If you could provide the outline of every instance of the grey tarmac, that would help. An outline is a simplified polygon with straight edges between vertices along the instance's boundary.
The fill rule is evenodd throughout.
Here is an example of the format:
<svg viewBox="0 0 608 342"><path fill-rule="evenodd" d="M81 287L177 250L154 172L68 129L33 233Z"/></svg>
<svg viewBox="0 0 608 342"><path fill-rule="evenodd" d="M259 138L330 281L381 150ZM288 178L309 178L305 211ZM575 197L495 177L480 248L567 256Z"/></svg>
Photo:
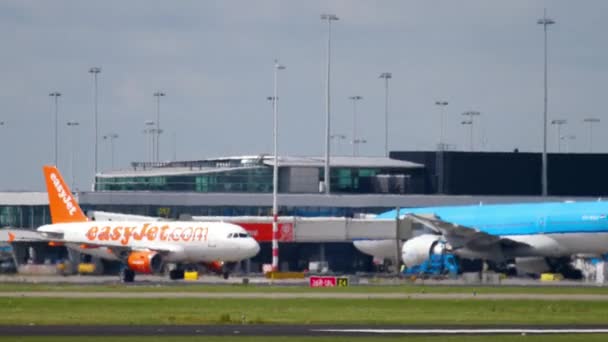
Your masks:
<svg viewBox="0 0 608 342"><path fill-rule="evenodd" d="M352 285L369 285L374 286L391 285L395 286L399 285L448 286L500 286L565 287L598 287L597 283L569 280L542 282L537 279L525 278L510 278L502 279L499 284L467 283L463 278L451 279L418 279L413 282L408 278L389 276L380 277L372 275L362 275L354 276L345 275L351 277ZM269 285L278 286L309 286L309 279L278 279L270 280L261 275L241 276L232 275L228 280L218 276L206 275L200 275L197 281L172 280L160 275L151 275L137 274L136 285L161 286L217 285L240 285L246 281L249 285L264 286ZM21 283L42 284L115 285L121 284L117 275L72 275L68 276L58 275L29 275L25 274L7 275L0 274L0 283Z"/></svg>
<svg viewBox="0 0 608 342"><path fill-rule="evenodd" d="M600 294L528 294L524 293L508 294L486 294L464 293L352 293L322 292L314 293L310 292L292 293L262 293L202 292L125 292L115 291L111 292L77 291L32 291L14 292L0 292L0 298L130 298L154 299L163 298L188 298L211 299L282 299L410 299L415 300L434 299L475 300L536 300L559 301L565 300L580 301L608 301L608 295Z"/></svg>
<svg viewBox="0 0 608 342"><path fill-rule="evenodd" d="M184 325L142 325L138 326L122 325L90 325L4 326L0 325L0 336L145 336L346 336L421 335L481 335L514 334L520 335L531 334L608 334L608 325L596 326L544 326L526 325L504 326L371 326L349 325Z"/></svg>

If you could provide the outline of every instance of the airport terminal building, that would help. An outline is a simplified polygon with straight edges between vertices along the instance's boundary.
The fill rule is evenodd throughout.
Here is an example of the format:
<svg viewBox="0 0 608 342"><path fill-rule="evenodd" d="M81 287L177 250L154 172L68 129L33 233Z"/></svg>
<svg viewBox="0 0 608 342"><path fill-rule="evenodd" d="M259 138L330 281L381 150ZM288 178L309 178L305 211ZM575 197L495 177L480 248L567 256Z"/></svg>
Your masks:
<svg viewBox="0 0 608 342"><path fill-rule="evenodd" d="M575 199L582 196L600 196L608 194L608 156L597 154L549 154L549 193L555 197L540 198L540 153L481 153L448 151L432 152L391 152L390 157L331 157L331 195L322 193L324 159L319 157L280 157L279 162L279 211L281 216L312 217L357 217L362 214L373 214L397 208L445 205L461 205L485 203L504 203ZM259 155L157 163L132 163L128 169L99 173L95 179L95 191L78 193L79 202L85 211L100 211L178 219L187 216L255 217L271 215L272 201L272 168L275 162L271 156ZM371 258L358 252L345 234L343 238L336 238L339 234L320 230L317 242L308 238L304 241L291 240L282 242L280 252L283 269L300 270L306 267L308 261L328 261L330 269L340 272L369 271L372 267ZM0 226L6 226L33 229L50 221L46 192L34 193L0 193ZM258 266L271 260L269 241L261 240L262 252L252 261Z"/></svg>

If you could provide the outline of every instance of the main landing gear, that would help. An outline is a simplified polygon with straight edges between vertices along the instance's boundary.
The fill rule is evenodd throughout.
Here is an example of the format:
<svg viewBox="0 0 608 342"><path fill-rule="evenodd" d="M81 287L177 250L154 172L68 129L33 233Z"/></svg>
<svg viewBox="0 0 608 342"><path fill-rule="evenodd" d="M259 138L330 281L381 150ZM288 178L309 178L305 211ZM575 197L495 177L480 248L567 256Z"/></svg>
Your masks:
<svg viewBox="0 0 608 342"><path fill-rule="evenodd" d="M182 269L174 269L169 271L169 278L172 280L179 280L184 279L184 270Z"/></svg>
<svg viewBox="0 0 608 342"><path fill-rule="evenodd" d="M134 281L135 277L135 272L131 270L127 267L125 267L121 269L120 274L120 278L121 282L126 283L130 283Z"/></svg>
<svg viewBox="0 0 608 342"><path fill-rule="evenodd" d="M222 268L222 275L223 279L227 280L229 278L230 274L230 270L228 266L226 265L225 264Z"/></svg>
<svg viewBox="0 0 608 342"><path fill-rule="evenodd" d="M173 269L165 269L165 275L168 270L169 280L180 280L184 279L185 272L193 271L202 272L201 268L199 264L176 264ZM202 264L205 266L207 271L212 272L220 276L224 279L228 279L234 267L235 263L212 262Z"/></svg>

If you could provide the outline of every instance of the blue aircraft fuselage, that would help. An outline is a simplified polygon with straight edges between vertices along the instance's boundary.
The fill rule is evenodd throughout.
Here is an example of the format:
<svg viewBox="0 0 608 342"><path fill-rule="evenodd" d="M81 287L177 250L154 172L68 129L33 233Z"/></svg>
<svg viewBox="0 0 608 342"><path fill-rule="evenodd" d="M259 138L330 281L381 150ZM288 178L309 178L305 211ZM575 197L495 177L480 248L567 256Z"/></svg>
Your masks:
<svg viewBox="0 0 608 342"><path fill-rule="evenodd" d="M596 201L592 202L572 202L520 204L479 205L463 206L430 207L410 209L399 209L399 216L410 214L433 214L441 220L476 229L492 235L507 236L545 234L596 233L608 233L608 202ZM377 218L396 218L396 210L378 214Z"/></svg>

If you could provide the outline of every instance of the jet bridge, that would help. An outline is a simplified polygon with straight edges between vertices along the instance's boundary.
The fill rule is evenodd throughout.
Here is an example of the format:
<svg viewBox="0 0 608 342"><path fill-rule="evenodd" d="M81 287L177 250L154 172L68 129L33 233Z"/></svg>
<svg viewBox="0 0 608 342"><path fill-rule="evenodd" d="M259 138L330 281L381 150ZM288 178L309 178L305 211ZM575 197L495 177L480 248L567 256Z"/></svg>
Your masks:
<svg viewBox="0 0 608 342"><path fill-rule="evenodd" d="M307 243L342 242L350 242L364 239L377 240L396 239L403 240L412 237L412 224L410 220L381 219L367 218L359 219L339 217L316 217L312 218L306 217L283 216L278 218L279 230L279 241L284 242ZM215 216L193 216L192 220L203 221L220 221L238 224L250 232L254 231L253 235L259 237L258 241L265 242L272 241L272 217L242 216L219 217Z"/></svg>
<svg viewBox="0 0 608 342"><path fill-rule="evenodd" d="M297 244L316 244L318 249L317 259L308 259L311 263L329 266L326 262L326 244L341 243L351 244L355 242L365 240L370 241L378 241L387 246L391 254L400 255L401 241L406 240L412 237L412 221L408 219L347 218L343 217L278 217L278 240L283 246ZM272 241L272 217L218 217L198 216L191 219L205 221L221 221L234 223L240 225L245 229L261 243L268 243ZM398 271L398 267L394 267L394 271ZM356 249L362 251L358 245Z"/></svg>
<svg viewBox="0 0 608 342"><path fill-rule="evenodd" d="M333 217L312 217L278 216L279 242L304 242L308 243L337 242L350 242L363 239L378 240L396 239L403 240L409 239L412 235L412 224L410 220L404 219L399 220L393 219L359 218ZM272 216L184 216L179 219L182 220L228 222L238 224L247 230L260 242L270 242L272 238ZM155 217L151 217L135 215L128 215L97 211L93 211L88 214L98 220L108 220L115 221L122 220L165 221Z"/></svg>

